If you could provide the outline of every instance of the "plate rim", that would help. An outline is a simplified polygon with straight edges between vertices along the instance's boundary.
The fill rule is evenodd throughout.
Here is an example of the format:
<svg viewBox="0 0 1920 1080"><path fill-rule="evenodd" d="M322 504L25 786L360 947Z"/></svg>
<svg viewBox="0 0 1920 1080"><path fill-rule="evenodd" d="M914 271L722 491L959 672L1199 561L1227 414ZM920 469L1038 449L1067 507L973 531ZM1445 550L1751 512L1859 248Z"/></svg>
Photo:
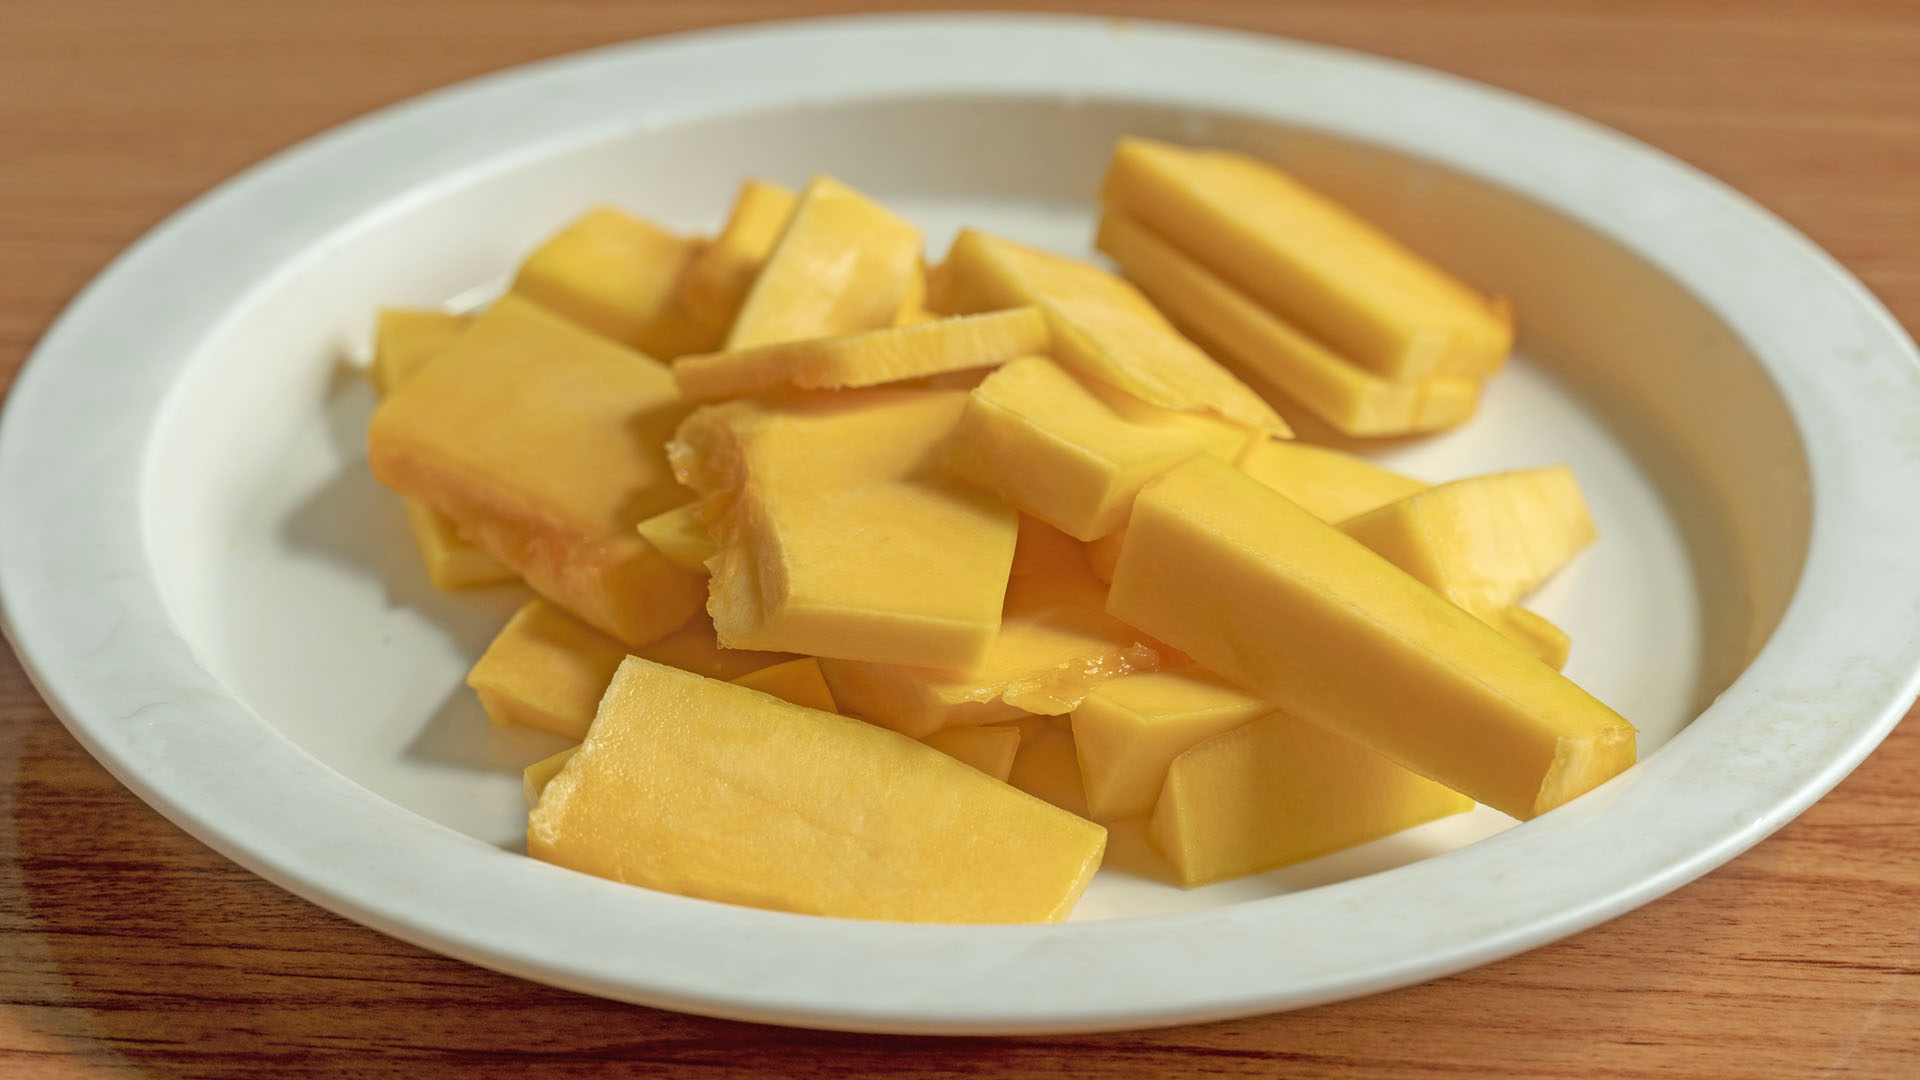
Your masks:
<svg viewBox="0 0 1920 1080"><path fill-rule="evenodd" d="M856 1030L955 1034L1089 1031L1214 1019L1321 1003L1456 972L1581 930L1682 885L1767 836L1841 780L1897 723L1920 683L1920 634L1899 621L1920 595L1920 573L1895 538L1915 534L1920 507L1874 506L1854 485L1920 480L1920 452L1899 457L1899 404L1920 401L1920 356L1889 313L1823 251L1742 195L1656 150L1564 112L1465 79L1355 52L1235 31L1068 15L893 15L806 19L676 34L591 49L458 83L351 121L268 158L179 210L124 252L68 305L27 359L0 415L0 624L35 687L89 752L146 802L223 855L307 899L403 940L515 975L624 1000L737 1019ZM146 445L173 381L257 282L181 283L174 264L222 248L260 208L302 205L304 221L249 251L268 267L285 265L381 204L353 199L425 197L433 185L555 146L757 103L803 79L819 104L890 92L1045 93L1233 109L1375 141L1508 186L1610 236L1696 292L1752 346L1798 424L1813 478L1813 530L1799 587L1771 638L1731 688L1660 753L1576 804L1464 850L1363 879L1213 911L1044 927L930 927L811 918L656 895L531 862L405 812L306 756L197 666L143 568ZM708 98L554 127L555 109L605 91L655 87L689 64L764 68ZM1616 842L1683 803L1721 816L1626 852L1605 870L1571 864L1572 844ZM1789 283L1810 300L1813 352L1855 351L1846 382L1821 377L1767 301ZM1662 799L1660 789L1718 752L1751 751L1755 765L1792 778L1751 790L1735 774ZM1501 911L1475 910L1450 877L1521 870L1538 892ZM635 924L728 943L716 953L656 939L610 948L583 932ZM1437 947L1408 921L1433 913L1395 894L1442 897L1469 928ZM114 321L156 326L146 367L113 369ZM1580 199L1597 182L1653 185L1663 198L1645 209ZM207 776L223 751L260 765L262 775ZM479 116L512 123L425 145ZM1582 178L1538 159L1568 153L1599 174ZM370 859L352 848L371 828L392 846ZM1283 104L1250 105L1250 89L1298 91ZM1546 150L1490 152L1517 131ZM1702 234L1732 248L1717 259L1686 245ZM316 807L329 812L304 836L283 835ZM1855 385L1870 378L1906 381L1878 398ZM1773 739L1756 748L1731 737L1759 729ZM1733 253L1758 258L1735 273L1720 264ZM148 325L130 315L198 312ZM72 453L79 432L100 437L88 453ZM399 145L435 148L398 163ZM1813 764L1785 751L1818 748ZM770 971L768 955L800 970Z"/></svg>

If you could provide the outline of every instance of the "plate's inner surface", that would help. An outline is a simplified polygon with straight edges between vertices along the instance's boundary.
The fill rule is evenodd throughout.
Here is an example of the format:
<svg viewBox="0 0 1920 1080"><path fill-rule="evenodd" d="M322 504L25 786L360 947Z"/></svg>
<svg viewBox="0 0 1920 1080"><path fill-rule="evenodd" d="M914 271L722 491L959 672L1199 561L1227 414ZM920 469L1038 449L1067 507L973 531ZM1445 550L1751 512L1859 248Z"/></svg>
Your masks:
<svg viewBox="0 0 1920 1080"><path fill-rule="evenodd" d="M500 279L544 234L595 201L611 201L688 231L715 229L739 180L753 174L797 185L815 171L830 171L918 221L936 258L963 223L1069 253L1089 256L1097 181L1114 137L1128 132L1239 147L1279 160L1486 289L1515 298L1523 355L1487 389L1480 418L1457 432L1370 451L1392 466L1432 482L1506 468L1566 461L1577 471L1601 539L1531 602L1573 636L1569 675L1640 727L1642 755L1656 751L1740 671L1777 620L1797 575L1808 523L1805 469L1791 425L1773 389L1727 329L1659 272L1570 219L1484 182L1331 136L1237 118L1118 103L912 99L738 115L506 160L394 200L262 286L196 360L157 430L145 500L149 547L171 608L199 655L265 723L369 790L453 829L508 848L521 846L520 768L564 745L550 735L489 725L461 679L524 593L514 587L440 594L421 571L397 497L379 487L365 468L365 431L374 393L359 369L378 305L438 304ZM1486 809L1297 867L1188 892L1160 882L1126 830L1075 918L1097 918L1209 906L1349 878L1469 843L1512 823Z"/></svg>

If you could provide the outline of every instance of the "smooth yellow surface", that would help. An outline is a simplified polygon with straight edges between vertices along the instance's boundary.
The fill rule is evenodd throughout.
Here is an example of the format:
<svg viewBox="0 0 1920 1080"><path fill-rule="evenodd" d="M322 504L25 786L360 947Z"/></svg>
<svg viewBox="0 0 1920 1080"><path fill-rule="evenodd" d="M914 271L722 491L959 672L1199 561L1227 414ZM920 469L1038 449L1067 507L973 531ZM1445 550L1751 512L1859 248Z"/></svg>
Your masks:
<svg viewBox="0 0 1920 1080"><path fill-rule="evenodd" d="M766 345L739 351L684 357L672 369L682 392L692 398L706 400L729 398L781 388L832 389L872 386L954 371L997 366L1017 357L1044 352L1049 342L1046 320L1036 308L1019 309L946 319L843 336Z"/></svg>
<svg viewBox="0 0 1920 1080"><path fill-rule="evenodd" d="M535 727L572 740L583 739L610 678L627 654L626 647L542 599L535 599L522 606L500 631L466 677L467 684L474 689L489 717L496 723Z"/></svg>
<svg viewBox="0 0 1920 1080"><path fill-rule="evenodd" d="M984 664L970 672L835 660L821 661L829 683L848 711L918 738L952 726L985 724L1029 714L1056 715L1072 711L1088 691L1110 678L1158 668L1159 656L1149 639L1104 612L1106 589L1093 575L1078 544L1039 521L1023 518L1000 626Z"/></svg>
<svg viewBox="0 0 1920 1080"><path fill-rule="evenodd" d="M768 908L849 918L978 923L1060 920L1069 912L1100 863L1106 832L900 734L634 658L623 663L581 748L545 789L528 822L528 853L573 869L672 893Z"/></svg>
<svg viewBox="0 0 1920 1080"><path fill-rule="evenodd" d="M751 287L724 342L727 352L782 342L846 335L890 326L921 271L922 239L916 227L831 177L820 176L809 185Z"/></svg>
<svg viewBox="0 0 1920 1080"><path fill-rule="evenodd" d="M1021 739L1019 728L997 724L969 727L949 728L924 736L922 742L1003 782L1009 777Z"/></svg>
<svg viewBox="0 0 1920 1080"><path fill-rule="evenodd" d="M1356 739L1405 766L1517 818L1531 818L1583 793L1633 764L1635 731L1624 719L1488 626L1373 552L1232 467L1203 455L1148 484L1136 502L1109 598L1108 611L1295 716Z"/></svg>
<svg viewBox="0 0 1920 1080"><path fill-rule="evenodd" d="M975 230L962 230L932 283L929 304L945 314L967 314L1032 305L1041 308L1049 319L1053 357L1086 376L1168 410L1208 412L1243 425L1289 435L1286 424L1261 397L1183 336L1132 286L1095 266L1029 248Z"/></svg>
<svg viewBox="0 0 1920 1080"><path fill-rule="evenodd" d="M676 471L702 497L702 515L721 550L713 561L708 606L721 641L731 647L790 650L830 658L969 670L985 661L997 630L1016 538L1017 515L990 496L933 468L930 457L947 438L967 400L964 392L877 389L789 394L778 398L750 398L701 408L675 434L671 452Z"/></svg>
<svg viewBox="0 0 1920 1080"><path fill-rule="evenodd" d="M633 651L634 654L655 662L721 680L733 680L770 666L800 658L788 652L725 648L721 646L709 616L702 610L696 612L681 628Z"/></svg>
<svg viewBox="0 0 1920 1080"><path fill-rule="evenodd" d="M1203 741L1173 760L1149 825L1149 839L1189 888L1270 869L1341 850L1474 807L1472 800L1405 769L1349 739L1277 712Z"/></svg>
<svg viewBox="0 0 1920 1080"><path fill-rule="evenodd" d="M1042 357L1025 357L1002 366L972 391L945 458L949 469L1079 540L1093 540L1120 527L1137 492L1147 480L1197 453L1211 453L1230 460L1239 456L1255 433L1204 414L1165 409L1139 400Z"/></svg>
<svg viewBox="0 0 1920 1080"><path fill-rule="evenodd" d="M837 714L840 710L821 672L820 662L815 657L803 657L767 667L731 680L737 685L760 691L797 705Z"/></svg>
<svg viewBox="0 0 1920 1080"><path fill-rule="evenodd" d="M543 243L521 264L511 290L603 336L630 346L637 345L644 330L664 310L692 250L689 241L619 209L605 206L591 210Z"/></svg>
<svg viewBox="0 0 1920 1080"><path fill-rule="evenodd" d="M1480 294L1343 207L1267 163L1233 152L1188 149L1136 137L1118 143L1101 194L1102 200L1178 246L1194 260L1264 307L1352 362L1391 379L1404 380L1442 374L1482 377L1500 368L1512 344L1512 318L1506 303Z"/></svg>
<svg viewBox="0 0 1920 1080"><path fill-rule="evenodd" d="M427 310L383 309L378 316L371 375L382 398L424 368L427 362L438 356L471 325L472 317ZM431 581L438 588L449 590L515 581L516 573L464 538L450 519L413 498L404 499L409 526Z"/></svg>
<svg viewBox="0 0 1920 1080"><path fill-rule="evenodd" d="M1072 732L1041 722L1022 732L1019 746L1006 782L1078 817L1087 818L1088 810Z"/></svg>
<svg viewBox="0 0 1920 1080"><path fill-rule="evenodd" d="M369 433L370 463L380 481L450 517L464 536L522 576L535 591L630 645L642 645L682 625L701 604L702 579L665 558L635 531L637 523L686 500L665 459L663 444L687 409L664 366L511 294L502 298L444 353L386 400L375 412Z"/></svg>
<svg viewBox="0 0 1920 1080"><path fill-rule="evenodd" d="M1357 437L1393 436L1434 431L1456 426L1471 418L1477 407L1480 383L1473 377L1446 374L1392 381L1347 360L1225 282L1138 223L1110 211L1101 221L1097 244L1177 325L1214 351L1260 377L1341 433Z"/></svg>
<svg viewBox="0 0 1920 1080"><path fill-rule="evenodd" d="M1272 711L1273 706L1200 668L1138 674L1105 682L1091 691L1073 714L1072 723L1090 816L1105 821L1150 814L1171 764L1177 756L1204 740Z"/></svg>
<svg viewBox="0 0 1920 1080"><path fill-rule="evenodd" d="M572 746L526 766L523 771L523 800L530 811L537 803L546 786L578 749L578 746Z"/></svg>
<svg viewBox="0 0 1920 1080"><path fill-rule="evenodd" d="M751 179L742 186L725 225L713 241L690 260L674 293L677 305L693 321L724 338L766 260L791 218L798 197L784 186Z"/></svg>
<svg viewBox="0 0 1920 1080"><path fill-rule="evenodd" d="M697 503L686 503L641 521L636 527L641 536L675 564L689 570L705 574L707 560L717 553L718 548L697 515Z"/></svg>

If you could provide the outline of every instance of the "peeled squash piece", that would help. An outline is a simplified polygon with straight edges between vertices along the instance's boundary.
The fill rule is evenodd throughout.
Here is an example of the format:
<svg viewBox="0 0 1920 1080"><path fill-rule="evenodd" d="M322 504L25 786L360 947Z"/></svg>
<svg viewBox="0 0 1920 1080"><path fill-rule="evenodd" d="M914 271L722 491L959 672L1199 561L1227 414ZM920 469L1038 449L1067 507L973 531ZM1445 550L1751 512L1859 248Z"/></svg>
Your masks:
<svg viewBox="0 0 1920 1080"><path fill-rule="evenodd" d="M541 245L521 264L511 291L597 333L628 346L638 346L643 333L665 309L693 247L687 240L614 207L597 207L570 224Z"/></svg>
<svg viewBox="0 0 1920 1080"><path fill-rule="evenodd" d="M1108 679L1158 668L1159 656L1151 641L1105 612L1105 587L1093 576L1078 545L1035 519L1022 520L1013 572L1007 585L1000 627L983 665L963 671L834 660L820 661L836 697L850 712L921 739L942 728L993 723L1029 714L1061 715L1074 709L1089 690Z"/></svg>
<svg viewBox="0 0 1920 1080"><path fill-rule="evenodd" d="M741 399L696 410L675 434L670 453L681 480L702 496L701 514L720 550L712 561L708 606L721 642L729 647L789 650L827 658L970 670L986 660L996 634L1016 539L1017 515L984 492L941 474L931 460L965 406L965 392L874 389Z"/></svg>
<svg viewBox="0 0 1920 1080"><path fill-rule="evenodd" d="M457 339L471 325L472 317L435 311L384 309L379 313L371 372L377 390L383 397L404 383ZM518 575L463 537L452 520L413 498L404 499L409 526L432 583L440 589L457 589L514 581Z"/></svg>
<svg viewBox="0 0 1920 1080"><path fill-rule="evenodd" d="M1108 611L1292 715L1353 739L1406 767L1519 819L1533 818L1589 790L1633 764L1636 732L1625 720L1508 639L1373 552L1232 467L1203 455L1149 483L1136 502L1109 597Z"/></svg>
<svg viewBox="0 0 1920 1080"><path fill-rule="evenodd" d="M1341 434L1357 437L1395 436L1442 430L1466 422L1477 409L1480 385L1474 377L1445 374L1394 381L1354 364L1263 307L1142 226L1110 211L1102 220L1097 245L1188 334L1284 393Z"/></svg>
<svg viewBox="0 0 1920 1080"><path fill-rule="evenodd" d="M1090 692L1073 714L1073 729L1088 808L1092 818L1105 821L1147 815L1153 810L1172 761L1196 744L1273 711L1272 705L1202 669L1190 669L1136 674L1107 681Z"/></svg>
<svg viewBox="0 0 1920 1080"><path fill-rule="evenodd" d="M742 186L728 218L720 233L688 262L675 291L674 301L690 320L724 338L766 260L791 219L798 197L784 186L751 179Z"/></svg>
<svg viewBox="0 0 1920 1080"><path fill-rule="evenodd" d="M644 644L684 624L701 603L702 579L665 558L636 532L636 523L685 500L666 462L663 444L688 409L664 366L509 293L375 411L369 434L370 461L377 479L452 519L464 536L522 576L535 591L631 646Z"/></svg>
<svg viewBox="0 0 1920 1080"><path fill-rule="evenodd" d="M1258 304L1347 360L1385 378L1403 381L1438 375L1483 377L1499 369L1512 345L1512 317L1506 302L1487 298L1419 256L1371 224L1266 162L1228 151L1191 149L1140 138L1124 138L1117 145L1101 193L1102 202L1172 242L1189 258Z"/></svg>
<svg viewBox="0 0 1920 1080"><path fill-rule="evenodd" d="M710 400L741 396L780 388L829 389L872 386L941 373L996 366L1014 358L1046 351L1049 339L1045 320L1036 308L1019 309L927 322L838 337L764 345L739 351L681 358L673 367L681 391L693 399Z"/></svg>
<svg viewBox="0 0 1920 1080"><path fill-rule="evenodd" d="M698 516L696 503L687 503L663 512L640 522L636 527L638 532L667 558L679 566L702 574L706 572L706 561L717 553L718 548Z"/></svg>
<svg viewBox="0 0 1920 1080"><path fill-rule="evenodd" d="M1029 722L1029 730L1024 731L1006 782L1079 818L1089 817L1073 732L1049 724Z"/></svg>
<svg viewBox="0 0 1920 1080"><path fill-rule="evenodd" d="M1134 287L1094 266L1026 247L974 230L961 231L938 275L937 295L929 294L930 305L948 314L967 314L1027 306L1039 307L1048 317L1054 358L1084 375L1168 410L1209 413L1250 428L1288 435L1287 425L1261 397L1183 336Z"/></svg>
<svg viewBox="0 0 1920 1080"><path fill-rule="evenodd" d="M930 747L871 724L793 705L770 696L632 658L617 671L584 743L545 788L528 821L528 851L537 858L603 877L692 897L826 916L907 921L993 923L1060 920L1068 913L1101 862L1105 830L1010 787Z"/></svg>
<svg viewBox="0 0 1920 1080"><path fill-rule="evenodd" d="M1149 479L1195 454L1210 453L1231 460L1243 452L1253 432L1204 414L1171 410L1149 404L1042 357L1025 357L1005 365L972 390L944 458L949 469L1079 540L1093 540L1122 526L1137 490Z"/></svg>
<svg viewBox="0 0 1920 1080"><path fill-rule="evenodd" d="M572 746L526 766L523 770L523 799L529 811L536 805L546 786L579 748Z"/></svg>
<svg viewBox="0 0 1920 1080"><path fill-rule="evenodd" d="M822 175L807 187L780 237L755 278L723 345L728 352L774 343L846 335L890 326L921 270L922 240L917 228L837 180Z"/></svg>
<svg viewBox="0 0 1920 1080"><path fill-rule="evenodd" d="M791 703L825 712L836 713L840 711L822 674L819 660L812 657L803 657L767 667L732 680L735 684L775 696Z"/></svg>
<svg viewBox="0 0 1920 1080"><path fill-rule="evenodd" d="M792 653L726 648L719 644L716 632L706 611L699 611L677 630L631 652L646 659L720 680L734 680L767 667L800 658Z"/></svg>
<svg viewBox="0 0 1920 1080"><path fill-rule="evenodd" d="M998 724L944 729L923 737L922 742L1003 782L1009 777L1021 739L1020 731L1016 727Z"/></svg>
<svg viewBox="0 0 1920 1080"><path fill-rule="evenodd" d="M1351 740L1278 712L1207 739L1178 756L1170 765L1149 825L1148 837L1186 886L1196 886L1288 865L1374 840L1442 817L1472 809L1473 800L1403 768Z"/></svg>

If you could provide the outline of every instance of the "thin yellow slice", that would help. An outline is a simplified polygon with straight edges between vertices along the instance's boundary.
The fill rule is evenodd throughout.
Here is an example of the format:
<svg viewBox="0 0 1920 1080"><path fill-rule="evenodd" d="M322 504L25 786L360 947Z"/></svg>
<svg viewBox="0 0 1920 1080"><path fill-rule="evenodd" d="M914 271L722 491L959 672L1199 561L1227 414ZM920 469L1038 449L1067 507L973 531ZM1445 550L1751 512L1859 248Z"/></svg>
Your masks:
<svg viewBox="0 0 1920 1080"><path fill-rule="evenodd" d="M949 728L934 732L922 738L922 742L1003 782L1009 777L1021 739L1019 728L996 724L968 727Z"/></svg>
<svg viewBox="0 0 1920 1080"><path fill-rule="evenodd" d="M636 348L644 331L664 310L692 250L690 241L617 208L604 206L591 210L546 241L525 260L515 277L512 291L614 341Z"/></svg>
<svg viewBox="0 0 1920 1080"><path fill-rule="evenodd" d="M786 187L760 180L749 180L743 185L723 229L708 246L691 259L677 285L675 301L691 320L724 338L766 260L791 219L798 197Z"/></svg>
<svg viewBox="0 0 1920 1080"><path fill-rule="evenodd" d="M640 522L636 527L640 534L666 557L683 568L705 574L707 560L717 553L718 549L704 525L698 518L697 503L690 502L663 512Z"/></svg>

